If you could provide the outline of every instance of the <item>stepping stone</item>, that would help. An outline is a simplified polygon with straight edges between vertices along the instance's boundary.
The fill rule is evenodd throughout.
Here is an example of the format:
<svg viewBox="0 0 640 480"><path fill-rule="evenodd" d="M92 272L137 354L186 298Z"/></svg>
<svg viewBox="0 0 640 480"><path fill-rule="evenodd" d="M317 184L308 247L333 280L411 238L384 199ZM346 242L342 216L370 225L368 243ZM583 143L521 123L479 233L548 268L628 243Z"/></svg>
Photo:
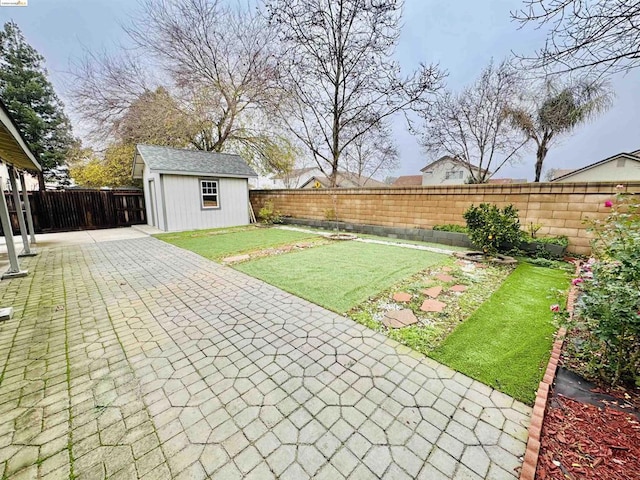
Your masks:
<svg viewBox="0 0 640 480"><path fill-rule="evenodd" d="M223 263L234 263L243 261L248 260L250 259L250 255L246 254L242 255L239 255L235 256L227 257L222 260Z"/></svg>
<svg viewBox="0 0 640 480"><path fill-rule="evenodd" d="M422 290L422 293L432 298L436 298L441 293L443 288L440 286L437 286Z"/></svg>
<svg viewBox="0 0 640 480"><path fill-rule="evenodd" d="M422 311L429 312L442 312L446 305L446 304L437 300L433 299L426 299L420 308Z"/></svg>
<svg viewBox="0 0 640 480"><path fill-rule="evenodd" d="M451 272L452 270L452 268L447 266L445 266L440 269L444 272Z"/></svg>
<svg viewBox="0 0 640 480"><path fill-rule="evenodd" d="M410 302L412 299L412 295L408 293L402 292L398 292L393 295L393 300L397 302Z"/></svg>
<svg viewBox="0 0 640 480"><path fill-rule="evenodd" d="M440 275L436 275L435 278L444 282L450 282L454 280L454 277L450 276L452 275L444 274L438 274Z"/></svg>
<svg viewBox="0 0 640 480"><path fill-rule="evenodd" d="M467 286L463 285L455 285L449 288L450 291L459 292L461 292L460 293L465 291L469 288Z"/></svg>
<svg viewBox="0 0 640 480"><path fill-rule="evenodd" d="M400 328L417 323L418 320L414 313L409 309L405 309L401 310L396 310L387 312L382 320L382 322L386 327L391 328Z"/></svg>

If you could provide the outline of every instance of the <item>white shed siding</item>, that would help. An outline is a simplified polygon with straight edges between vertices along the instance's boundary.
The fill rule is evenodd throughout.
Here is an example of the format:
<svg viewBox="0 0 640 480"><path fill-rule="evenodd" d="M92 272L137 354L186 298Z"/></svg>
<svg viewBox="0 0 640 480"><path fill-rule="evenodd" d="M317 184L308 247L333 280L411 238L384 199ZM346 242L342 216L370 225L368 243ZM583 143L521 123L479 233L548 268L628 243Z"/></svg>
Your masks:
<svg viewBox="0 0 640 480"><path fill-rule="evenodd" d="M236 178L216 178L218 182L219 202L220 208L214 209L205 209L201 208L200 179L215 178L204 175L200 177L184 175L161 174L167 225L162 230L175 231L244 225L249 223L248 179Z"/></svg>
<svg viewBox="0 0 640 480"><path fill-rule="evenodd" d="M147 224L154 226L165 231L163 212L162 211L163 206L162 201L160 179L159 174L150 172L149 168L145 164L143 171L143 187L145 203L145 207L147 218Z"/></svg>

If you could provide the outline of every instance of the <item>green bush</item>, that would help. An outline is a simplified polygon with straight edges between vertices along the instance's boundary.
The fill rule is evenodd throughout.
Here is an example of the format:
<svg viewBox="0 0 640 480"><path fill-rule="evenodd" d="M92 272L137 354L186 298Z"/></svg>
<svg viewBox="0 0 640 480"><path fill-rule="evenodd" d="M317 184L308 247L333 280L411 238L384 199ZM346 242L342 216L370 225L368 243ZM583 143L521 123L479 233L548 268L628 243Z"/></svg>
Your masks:
<svg viewBox="0 0 640 480"><path fill-rule="evenodd" d="M508 205L502 209L493 204L483 203L478 206L473 205L464 212L463 216L467 224L468 234L472 243L486 254L493 255L509 251L521 243L522 236L517 209L512 205Z"/></svg>
<svg viewBox="0 0 640 480"><path fill-rule="evenodd" d="M468 232L467 228L464 226L453 224L445 224L441 225L434 225L432 229L435 231L440 231L451 232L462 233L467 234Z"/></svg>
<svg viewBox="0 0 640 480"><path fill-rule="evenodd" d="M587 264L581 278L574 280L582 289L574 317L570 324L580 332L580 341L573 344L574 354L586 361L589 371L611 385L622 383L640 385L640 204L634 196L620 193L616 202L608 201L604 205L612 210L605 220L591 222L591 230L595 235L593 251L598 259Z"/></svg>
<svg viewBox="0 0 640 480"><path fill-rule="evenodd" d="M569 242L568 237L563 235L562 236L544 237L531 237L527 232L523 232L524 236L523 241L528 242L534 242L544 244L550 244L559 245L567 248Z"/></svg>
<svg viewBox="0 0 640 480"><path fill-rule="evenodd" d="M282 223L282 216L281 212L275 209L272 201L267 201L264 205L259 211L258 216L261 221L266 224L273 224Z"/></svg>

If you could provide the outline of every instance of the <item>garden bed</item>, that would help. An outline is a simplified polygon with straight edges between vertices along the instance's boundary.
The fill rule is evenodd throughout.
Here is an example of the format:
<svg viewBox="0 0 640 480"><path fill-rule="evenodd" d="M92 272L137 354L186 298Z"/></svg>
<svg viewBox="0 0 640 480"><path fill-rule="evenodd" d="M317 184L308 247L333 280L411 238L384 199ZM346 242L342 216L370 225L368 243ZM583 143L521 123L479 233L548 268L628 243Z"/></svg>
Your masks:
<svg viewBox="0 0 640 480"><path fill-rule="evenodd" d="M635 416L608 407L603 409L564 397L558 396L551 400L545 417L541 441L541 449L536 476L539 480L554 479L590 479L607 480L611 479L628 480L637 479L640 471L640 424Z"/></svg>
<svg viewBox="0 0 640 480"><path fill-rule="evenodd" d="M555 329L552 315L548 308L549 302L555 301L569 283L567 271L538 267L523 263L514 271L513 266L483 265L459 260L444 274L453 278L447 281L438 280L445 267L440 266L427 270L399 283L350 311L348 315L355 320L437 360L463 373L528 404L532 405L536 389L545 369ZM387 311L410 309L418 320L415 324L401 328L386 328L382 321ZM441 312L422 312L421 308L427 296L426 292L434 287L442 287L442 292L435 298L446 305ZM410 295L409 301L395 301L394 296L400 292ZM451 286L462 285L468 287L461 292L452 291Z"/></svg>

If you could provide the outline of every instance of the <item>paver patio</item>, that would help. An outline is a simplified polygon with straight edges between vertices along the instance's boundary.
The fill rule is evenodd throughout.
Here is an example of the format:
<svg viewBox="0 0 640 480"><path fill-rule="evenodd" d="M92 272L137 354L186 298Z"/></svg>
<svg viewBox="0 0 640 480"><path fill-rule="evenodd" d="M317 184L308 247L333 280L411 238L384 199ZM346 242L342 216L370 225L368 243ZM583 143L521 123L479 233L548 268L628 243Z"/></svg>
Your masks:
<svg viewBox="0 0 640 480"><path fill-rule="evenodd" d="M0 473L9 478L145 478L365 479L516 478L526 442L530 408L356 323L243 274L157 240L141 239L41 249L39 256L26 260L31 276L0 283L0 305L14 305L15 318L0 325Z"/></svg>

